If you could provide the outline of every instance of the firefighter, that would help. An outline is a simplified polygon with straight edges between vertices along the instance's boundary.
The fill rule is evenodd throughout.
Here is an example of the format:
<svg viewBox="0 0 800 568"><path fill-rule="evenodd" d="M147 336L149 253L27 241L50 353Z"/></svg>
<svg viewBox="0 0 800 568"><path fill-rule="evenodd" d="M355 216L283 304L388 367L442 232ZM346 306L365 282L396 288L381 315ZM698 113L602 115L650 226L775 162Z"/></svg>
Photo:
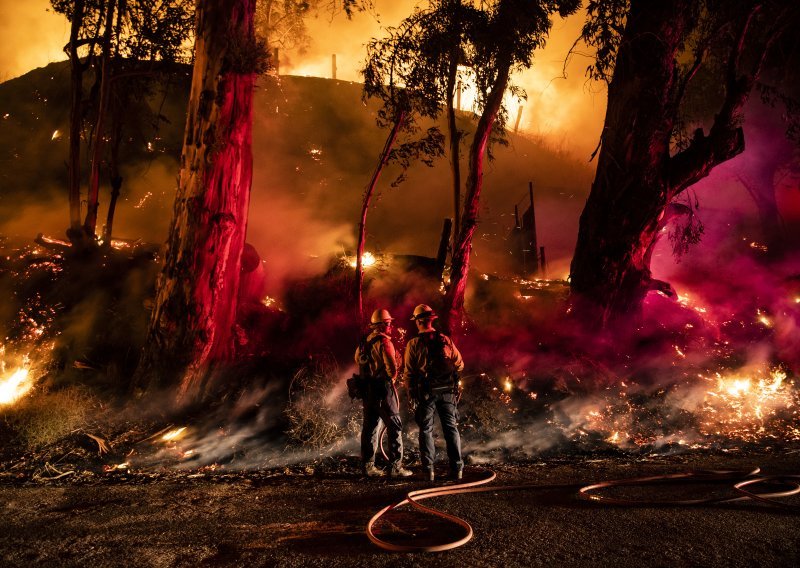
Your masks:
<svg viewBox="0 0 800 568"><path fill-rule="evenodd" d="M410 390L410 397L415 408L415 417L419 430L420 457L425 478L434 481L434 462L435 452L433 438L434 412L438 413L446 444L450 470L450 478L458 480L462 478L463 462L461 454L460 437L457 424L458 373L463 370L464 364L460 353L450 338L433 328L433 322L437 317L432 308L424 303L415 308L412 318L416 325L419 334L409 341L405 353L405 378Z"/></svg>
<svg viewBox="0 0 800 568"><path fill-rule="evenodd" d="M375 458L378 442L379 421L383 421L386 428L389 445L388 457L390 461L389 475L393 477L407 477L413 473L402 466L403 447L402 442L402 425L399 413L399 398L394 383L398 374L398 358L390 336L393 319L387 309L378 309L373 312L370 325L371 331L360 343L354 356L361 376L363 401L363 419L361 435L361 452L363 473L371 477L384 475L384 471L375 466Z"/></svg>

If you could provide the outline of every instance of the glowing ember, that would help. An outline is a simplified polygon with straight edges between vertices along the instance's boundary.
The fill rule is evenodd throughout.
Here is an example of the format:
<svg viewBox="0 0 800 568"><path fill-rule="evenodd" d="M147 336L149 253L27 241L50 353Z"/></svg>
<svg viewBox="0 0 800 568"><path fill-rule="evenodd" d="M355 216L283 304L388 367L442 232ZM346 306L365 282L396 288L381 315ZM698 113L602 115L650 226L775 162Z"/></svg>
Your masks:
<svg viewBox="0 0 800 568"><path fill-rule="evenodd" d="M510 379L506 378L503 387L506 392L510 392L512 390L513 386L512 381L511 383Z"/></svg>
<svg viewBox="0 0 800 568"><path fill-rule="evenodd" d="M772 322L767 315L760 310L758 310L757 313L757 321L763 325L767 327L772 327Z"/></svg>
<svg viewBox="0 0 800 568"><path fill-rule="evenodd" d="M60 138L61 138L61 133L59 130L55 130L52 135L51 138L51 140L55 141L56 140Z"/></svg>
<svg viewBox="0 0 800 568"><path fill-rule="evenodd" d="M726 376L716 373L716 388L708 392L702 407L703 414L702 431L706 434L722 435L751 441L767 436L779 435L787 439L797 439L796 430L793 435L791 425L798 419L798 395L792 382L786 382L786 373L781 370L775 370L768 376L743 376L739 373Z"/></svg>
<svg viewBox="0 0 800 568"><path fill-rule="evenodd" d="M136 209L141 209L153 194L153 193L149 191L145 193L145 194L134 207Z"/></svg>
<svg viewBox="0 0 800 568"><path fill-rule="evenodd" d="M362 267L365 268L375 265L377 261L376 257L370 252L364 252L361 259L362 261ZM357 259L350 260L350 266L354 268L357 266Z"/></svg>
<svg viewBox="0 0 800 568"><path fill-rule="evenodd" d="M185 431L187 427L182 427L175 429L171 430L162 436L162 441L174 441L180 439Z"/></svg>
<svg viewBox="0 0 800 568"><path fill-rule="evenodd" d="M0 379L0 405L9 405L14 403L24 396L33 386L33 380L29 373L28 369L22 368L14 372L11 376L6 379Z"/></svg>

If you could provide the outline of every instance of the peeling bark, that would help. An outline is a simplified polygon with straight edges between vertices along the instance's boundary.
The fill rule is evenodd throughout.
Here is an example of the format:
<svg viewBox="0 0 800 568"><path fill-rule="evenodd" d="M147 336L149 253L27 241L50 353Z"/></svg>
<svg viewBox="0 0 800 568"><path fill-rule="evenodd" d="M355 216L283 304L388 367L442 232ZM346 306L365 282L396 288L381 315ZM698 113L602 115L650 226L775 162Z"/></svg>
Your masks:
<svg viewBox="0 0 800 568"><path fill-rule="evenodd" d="M230 359L234 353L234 338L241 257L244 246L252 175L252 105L255 76L253 72L233 72L225 63L230 46L252 44L255 0L210 0L198 3L195 60L178 189L166 250L165 265L159 277L156 302L138 375L139 387L178 383L178 402L185 404L202 400L213 392L212 371L216 363Z"/></svg>
<svg viewBox="0 0 800 568"><path fill-rule="evenodd" d="M744 151L744 137L738 122L738 117L757 76L757 68L748 73L739 70L740 53L755 9L741 24L738 41L731 50L724 102L708 134L698 129L688 148L670 157L670 141L687 78L681 81L677 58L684 41L694 24L691 0L664 2L632 0L608 93L608 102L603 139L592 189L580 219L579 235L571 267L571 286L574 299L593 323L605 324L614 317L638 312L646 294L654 285L650 269L650 258L665 209L674 197L710 173L713 168Z"/></svg>

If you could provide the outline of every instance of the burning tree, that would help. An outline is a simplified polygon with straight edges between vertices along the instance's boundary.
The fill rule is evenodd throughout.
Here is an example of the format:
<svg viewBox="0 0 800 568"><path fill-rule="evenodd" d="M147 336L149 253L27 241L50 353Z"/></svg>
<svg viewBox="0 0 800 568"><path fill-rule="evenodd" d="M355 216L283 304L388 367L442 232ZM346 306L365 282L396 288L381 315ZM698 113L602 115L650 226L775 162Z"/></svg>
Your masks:
<svg viewBox="0 0 800 568"><path fill-rule="evenodd" d="M167 245L165 264L158 281L156 302L143 355L137 373L136 383L143 388L178 379L178 401L187 403L199 400L209 393L211 375L215 363L229 359L233 353L241 258L244 245L252 174L252 99L256 75L265 69L264 45L254 35L255 0L210 0L198 4L194 69L187 118L179 184Z"/></svg>
<svg viewBox="0 0 800 568"><path fill-rule="evenodd" d="M577 244L571 267L571 288L578 305L590 312L592 321L605 323L614 315L638 311L648 290L664 286L651 277L650 261L660 222L670 202L717 166L744 151L744 135L741 126L741 111L761 73L774 42L799 16L798 5L784 0L731 3L714 0L654 2L642 0L596 0L588 3L589 17L582 35L597 51L597 59L589 74L594 78L608 81L608 104L595 179L581 219ZM707 135L701 127L684 143L680 144L681 116L686 98L700 69L713 69L723 92Z"/></svg>
<svg viewBox="0 0 800 568"><path fill-rule="evenodd" d="M429 9L419 11L405 20L387 39L371 43L368 64L365 70L365 91L372 85L398 85L413 93L417 102L415 109L421 115L437 118L446 107L453 180L456 226L453 249L450 282L445 298L444 320L446 328L461 323L473 235L477 226L485 156L491 140L501 138L507 115L503 102L513 71L531 66L534 51L543 45L552 24L551 15L556 11L563 17L575 11L580 3L576 0L503 0L475 3L458 0L440 0L431 3ZM456 127L453 99L460 78L474 80L477 93L476 107L480 113L470 144L465 197L461 200L460 144L465 135Z"/></svg>

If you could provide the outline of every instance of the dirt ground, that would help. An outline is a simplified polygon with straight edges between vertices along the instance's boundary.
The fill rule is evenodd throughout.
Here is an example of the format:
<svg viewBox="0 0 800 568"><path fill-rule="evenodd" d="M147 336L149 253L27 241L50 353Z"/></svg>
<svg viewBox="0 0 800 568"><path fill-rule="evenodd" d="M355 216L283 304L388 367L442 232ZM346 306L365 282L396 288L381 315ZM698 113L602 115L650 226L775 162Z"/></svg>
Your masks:
<svg viewBox="0 0 800 568"><path fill-rule="evenodd" d="M467 519L474 527L474 539L455 551L436 553L393 553L381 551L369 542L364 531L368 519L382 507L402 498L406 491L431 486L419 480L365 479L358 475L354 460L344 460L341 472L301 474L270 471L215 473L186 472L156 476L134 472L81 481L17 482L6 479L0 485L0 565L5 566L425 566L800 566L798 509L780 509L753 502L687 507L649 505L633 507L610 506L579 499L576 491L581 485L601 480L681 472L694 469L751 469L759 465L765 474L800 474L800 451L780 452L766 450L744 454L704 454L640 458L577 458L492 466L499 476L494 485L518 483L567 486L446 497L425 502ZM386 538L404 542L413 533L424 539L443 532L458 536L458 531L411 513L397 512L378 528ZM697 483L688 485L612 489L608 494L646 499L689 498L732 493L724 486ZM484 475L477 465L466 468L467 481ZM789 497L783 501L800 507L800 497Z"/></svg>

